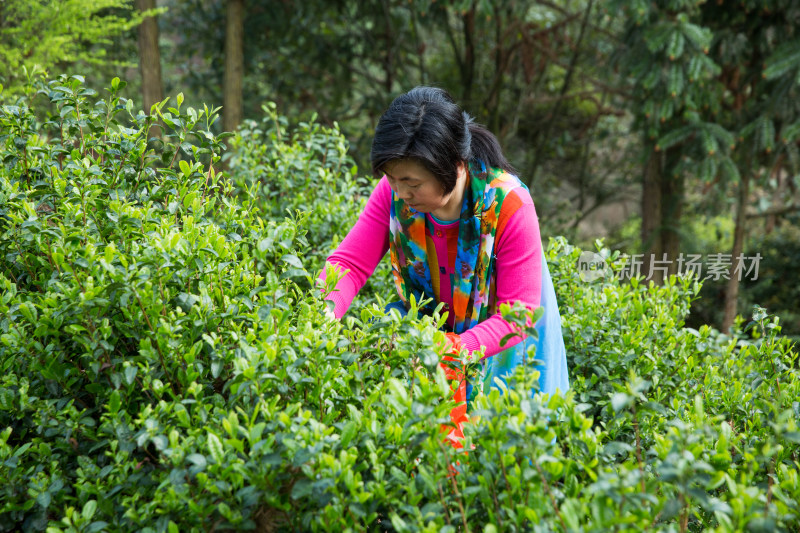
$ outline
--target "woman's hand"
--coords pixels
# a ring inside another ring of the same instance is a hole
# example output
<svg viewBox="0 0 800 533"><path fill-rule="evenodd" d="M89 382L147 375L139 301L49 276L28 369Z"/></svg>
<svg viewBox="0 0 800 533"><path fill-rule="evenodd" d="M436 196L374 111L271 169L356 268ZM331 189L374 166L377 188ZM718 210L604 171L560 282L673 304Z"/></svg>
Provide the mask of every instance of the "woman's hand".
<svg viewBox="0 0 800 533"><path fill-rule="evenodd" d="M463 348L463 345L461 340L460 335L453 333L446 333L445 335L447 343L448 343L445 348L445 352L451 355L458 355Z"/></svg>
<svg viewBox="0 0 800 533"><path fill-rule="evenodd" d="M326 306L324 313L326 317L332 320L336 320L336 315L335 317L334 311Z"/></svg>

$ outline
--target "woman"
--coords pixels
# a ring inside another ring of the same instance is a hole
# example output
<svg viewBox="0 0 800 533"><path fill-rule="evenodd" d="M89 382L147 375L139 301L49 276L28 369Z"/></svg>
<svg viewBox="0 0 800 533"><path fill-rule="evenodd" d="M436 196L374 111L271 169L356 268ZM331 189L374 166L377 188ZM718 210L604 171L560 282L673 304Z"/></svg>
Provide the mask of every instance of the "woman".
<svg viewBox="0 0 800 533"><path fill-rule="evenodd" d="M388 249L390 253L394 279L401 302L387 306L406 312L411 295L444 303L451 342L474 352L484 349L483 383L493 386L522 362L527 345L536 344L536 359L541 360L540 390L547 393L568 390L566 358L555 294L543 252L535 208L526 186L516 177L495 136L462 111L445 90L428 87L418 87L396 98L378 122L370 156L375 176L382 176L354 227L327 261L348 272L328 298L334 302L334 315L340 319ZM517 336L501 347L501 340L515 329L498 313L500 303L520 301L530 309L543 306L546 312L535 325L540 338L523 341Z"/></svg>

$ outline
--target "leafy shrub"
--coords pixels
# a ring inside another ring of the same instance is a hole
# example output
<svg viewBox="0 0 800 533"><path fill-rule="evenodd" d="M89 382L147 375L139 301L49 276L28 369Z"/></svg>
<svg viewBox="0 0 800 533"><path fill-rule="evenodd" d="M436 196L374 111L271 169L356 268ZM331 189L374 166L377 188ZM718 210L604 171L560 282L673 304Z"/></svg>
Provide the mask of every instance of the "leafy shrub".
<svg viewBox="0 0 800 533"><path fill-rule="evenodd" d="M352 157L348 155L349 145L340 132L337 125L326 127L316 122L314 117L308 122L291 125L287 117L278 114L275 103L270 102L261 107L265 114L261 123L247 119L230 141L231 150L223 156L232 169L232 179L235 189L244 201L253 200L268 219L279 220L288 214L302 212L307 215L300 220L309 246L305 251L303 266L313 272L323 268L325 259L355 223L374 185L365 178L357 175L358 169ZM357 308L376 301L374 294L386 298L395 293L389 265L384 261L376 269L376 273L368 280L364 290L356 297L353 307ZM296 280L305 287L310 287L310 283L303 284L302 280Z"/></svg>
<svg viewBox="0 0 800 533"><path fill-rule="evenodd" d="M308 234L310 249L317 259L326 257L331 244L340 240L353 224L371 189L364 178L357 178L357 166L348 153L348 145L336 126L328 129L312 120L290 128L287 118L278 114L274 102L262 106L265 116L261 124L247 120L231 140L231 151L225 157L234 170L232 177L237 190L246 197L255 196L267 219L279 219L298 210L309 213L308 225L313 231ZM313 266L318 270L323 266L318 260Z"/></svg>
<svg viewBox="0 0 800 533"><path fill-rule="evenodd" d="M208 132L216 111L157 104L149 115L132 109L116 79L102 99L75 77L63 77L42 86L36 100L0 108L0 215L0 370L0 530L98 531L313 530L482 531L621 530L797 530L800 498L797 355L779 333L778 320L757 309L753 320L761 338L727 337L707 327L691 330L682 324L698 286L690 279L674 278L664 287L619 283L613 275L591 284L581 281L576 266L580 250L557 238L546 251L561 305L573 383L569 394L547 397L535 394L536 374L521 366L508 389L487 391L476 399L463 453L444 445L438 426L448 421L450 388L438 366L443 344L441 317L403 318L369 305L355 310L342 322L328 320L312 273L357 213L347 202L364 187L347 164L340 134L309 124L280 139L272 125L241 132L234 140L229 176L218 171L222 139ZM308 185L322 179L329 195L322 200ZM163 137L147 139L156 119L163 124ZM526 324L518 309L505 310L510 319ZM619 270L625 260L610 255L609 268ZM267 109L269 124L285 121Z"/></svg>

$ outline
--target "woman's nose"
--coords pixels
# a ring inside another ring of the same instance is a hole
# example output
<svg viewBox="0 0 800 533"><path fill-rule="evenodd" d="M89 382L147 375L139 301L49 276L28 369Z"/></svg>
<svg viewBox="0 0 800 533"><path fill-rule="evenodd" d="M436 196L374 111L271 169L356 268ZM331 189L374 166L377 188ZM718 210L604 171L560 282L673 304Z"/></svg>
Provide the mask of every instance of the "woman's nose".
<svg viewBox="0 0 800 533"><path fill-rule="evenodd" d="M404 201L410 200L411 196L410 191L409 189L405 187L397 186L396 189L396 193L399 198Z"/></svg>

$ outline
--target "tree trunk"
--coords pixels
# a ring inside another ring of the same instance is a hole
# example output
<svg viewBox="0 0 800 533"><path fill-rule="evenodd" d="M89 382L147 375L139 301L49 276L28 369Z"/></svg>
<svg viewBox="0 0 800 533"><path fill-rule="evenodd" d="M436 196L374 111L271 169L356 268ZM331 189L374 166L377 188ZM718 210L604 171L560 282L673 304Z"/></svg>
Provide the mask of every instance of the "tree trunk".
<svg viewBox="0 0 800 533"><path fill-rule="evenodd" d="M684 188L684 177L682 174L672 177L663 177L661 187L662 194L661 203L661 253L666 255L668 262L668 274L676 274L678 266L677 260L680 252L680 238ZM665 155L667 168L672 167L672 161L680 152L671 147Z"/></svg>
<svg viewBox="0 0 800 533"><path fill-rule="evenodd" d="M739 186L733 248L731 256L731 266L725 292L724 314L721 331L727 332L734 322L737 312L738 295L740 282L739 277L743 273L736 271L737 259L743 252L746 224L746 210L749 193L750 170L750 164L741 175L741 181Z"/></svg>
<svg viewBox="0 0 800 533"><path fill-rule="evenodd" d="M417 13L412 4L411 9L411 23L412 31L416 44L416 49L419 56L418 58L419 76L419 85L427 85L427 76L425 68L425 56L426 44L420 39L417 16Z"/></svg>
<svg viewBox="0 0 800 533"><path fill-rule="evenodd" d="M387 95L392 94L392 90L394 79L394 71L393 38L395 34L391 18L390 7L387 1L383 1L382 4L384 19L384 25L385 55L383 64L385 77L384 78L384 89Z"/></svg>
<svg viewBox="0 0 800 533"><path fill-rule="evenodd" d="M143 109L149 115L152 105L163 100L163 92L159 45L158 47L159 35L157 18L153 15L144 19L138 30L138 39L142 85ZM156 8L155 0L135 0L136 9L142 12ZM160 136L160 130L158 126L154 126L152 131L155 136Z"/></svg>
<svg viewBox="0 0 800 533"><path fill-rule="evenodd" d="M644 166L641 206L642 223L641 228L641 244L644 255L641 273L646 279L651 272L651 258L660 259L663 252L661 233L662 215L662 183L663 179L662 164L662 155L652 149ZM656 270L651 279L660 284L664 279Z"/></svg>
<svg viewBox="0 0 800 533"><path fill-rule="evenodd" d="M470 105L472 97L472 89L474 80L475 62L475 38L474 40L476 8L474 4L462 17L464 41L465 42L463 66L461 73L462 92L464 105Z"/></svg>
<svg viewBox="0 0 800 533"><path fill-rule="evenodd" d="M488 94L484 100L483 106L486 111L488 129L498 135L500 127L499 121L500 95L506 68L506 55L510 55L512 51L504 49L503 44L503 33L502 29L503 17L503 13L500 6L496 4L494 7L495 39L494 76Z"/></svg>
<svg viewBox="0 0 800 533"><path fill-rule="evenodd" d="M240 124L242 119L243 81L243 24L244 0L227 0L226 19L225 64L223 106L223 131L234 131Z"/></svg>

